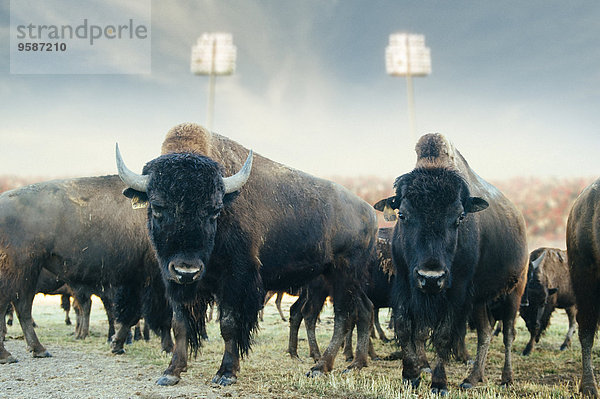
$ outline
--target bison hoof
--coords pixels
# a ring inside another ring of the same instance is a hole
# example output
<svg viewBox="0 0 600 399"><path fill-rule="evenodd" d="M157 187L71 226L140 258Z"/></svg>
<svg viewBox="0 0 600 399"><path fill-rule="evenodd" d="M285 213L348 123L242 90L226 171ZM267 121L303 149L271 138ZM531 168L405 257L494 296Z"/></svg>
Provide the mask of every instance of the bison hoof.
<svg viewBox="0 0 600 399"><path fill-rule="evenodd" d="M299 362L301 363L305 362L296 354L290 354L290 358Z"/></svg>
<svg viewBox="0 0 600 399"><path fill-rule="evenodd" d="M403 379L406 384L411 386L413 389L417 389L419 386L421 381L421 377L420 376L415 378L409 379L405 378Z"/></svg>
<svg viewBox="0 0 600 399"><path fill-rule="evenodd" d="M6 358L2 359L0 359L0 364L6 364L17 363L18 361L16 358L11 355Z"/></svg>
<svg viewBox="0 0 600 399"><path fill-rule="evenodd" d="M437 395L444 396L448 395L449 392L447 388L432 388L431 391L431 393Z"/></svg>
<svg viewBox="0 0 600 399"><path fill-rule="evenodd" d="M116 355L120 355L125 354L125 350L122 348L113 348L111 351L112 353Z"/></svg>
<svg viewBox="0 0 600 399"><path fill-rule="evenodd" d="M176 376L172 375L163 375L156 381L157 385L164 386L172 386L177 384L180 380L180 378Z"/></svg>
<svg viewBox="0 0 600 399"><path fill-rule="evenodd" d="M311 369L310 371L306 373L306 376L310 378L315 378L320 377L326 375L321 370L317 369Z"/></svg>
<svg viewBox="0 0 600 399"><path fill-rule="evenodd" d="M399 351L395 351L388 355L383 358L383 360L389 361L393 361L402 359L402 353Z"/></svg>
<svg viewBox="0 0 600 399"><path fill-rule="evenodd" d="M473 388L473 384L469 383L471 382L463 381L465 382L461 383L460 387L463 389L469 389Z"/></svg>
<svg viewBox="0 0 600 399"><path fill-rule="evenodd" d="M567 349L570 345L568 344L562 344L560 347L560 351L563 351Z"/></svg>
<svg viewBox="0 0 600 399"><path fill-rule="evenodd" d="M590 397L597 398L599 395L597 388L594 382L593 381L589 384L585 383L582 383L580 387L580 391L583 397Z"/></svg>
<svg viewBox="0 0 600 399"><path fill-rule="evenodd" d="M223 386L228 386L236 383L238 379L234 376L228 376L222 375L224 376L215 375L212 380L212 384L213 383Z"/></svg>
<svg viewBox="0 0 600 399"><path fill-rule="evenodd" d="M32 354L34 358L43 358L52 357L52 355L46 350L45 350L41 352L33 352Z"/></svg>

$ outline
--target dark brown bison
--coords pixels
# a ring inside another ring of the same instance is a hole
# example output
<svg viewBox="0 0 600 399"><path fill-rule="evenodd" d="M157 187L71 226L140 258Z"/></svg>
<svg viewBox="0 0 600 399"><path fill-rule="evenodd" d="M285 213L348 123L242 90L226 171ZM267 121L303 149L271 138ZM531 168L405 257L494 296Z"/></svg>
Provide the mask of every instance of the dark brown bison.
<svg viewBox="0 0 600 399"><path fill-rule="evenodd" d="M395 195L373 205L389 218L397 218L392 240L392 257L395 270L394 313L396 335L403 352L403 377L415 386L419 384L422 366L426 363L422 349L425 338L429 337L438 357L438 362L432 374L432 392L444 394L448 392L445 366L451 357L461 355L469 314L478 335L477 355L472 370L461 386L466 389L483 380L486 359L491 336L490 302L508 293L503 308L505 359L501 382L506 385L512 381L511 351L514 334L514 323L526 277L527 251L525 224L522 215L503 194L476 174L457 150L441 134L429 134L422 137L417 144L417 164L414 170L397 178L394 183Z"/></svg>
<svg viewBox="0 0 600 399"><path fill-rule="evenodd" d="M145 232L145 220L143 215L131 213L131 204L122 194L122 183L117 175L52 181L35 184L0 194L0 314L4 314L9 303L13 302L27 345L35 358L51 356L35 334L31 314L32 303L41 270L45 268L71 287L76 293L83 289L89 292L107 292L112 300L117 329L112 345L113 352L120 353L131 326L135 325L142 313L163 339L163 348L169 350L172 345L170 334L171 309L164 295L165 290L152 248ZM17 361L4 347L6 328L3 316L0 321L0 364Z"/></svg>
<svg viewBox="0 0 600 399"><path fill-rule="evenodd" d="M234 383L239 369L239 357L248 354L266 291L297 288L322 275L332 287L335 306L335 325L332 340L320 360L310 371L311 375L330 371L354 313L358 313L359 354L350 367L359 368L365 366L372 306L361 285L368 263L375 253L376 221L374 212L370 206L342 186L281 165L259 155L252 156L246 148L225 137L211 133L194 124L183 124L172 129L164 140L162 156L146 164L140 176L126 169L118 154L119 173L128 187L124 195L148 201L148 228L174 311L176 347L171 363L158 384L173 384L180 380L180 372L186 368L187 340L193 352L198 346L201 338L197 332L204 320L196 306L214 295L218 299L221 334L225 342L225 354L213 381L223 385Z"/></svg>
<svg viewBox="0 0 600 399"><path fill-rule="evenodd" d="M526 290L521 301L520 314L523 319L530 334L530 339L524 350L522 355L529 355L549 324L552 313L556 308L565 309L569 322L569 327L564 341L560 347L561 351L570 346L572 336L575 330L575 318L576 314L575 297L572 289L566 251L554 248L538 248L530 253Z"/></svg>
<svg viewBox="0 0 600 399"><path fill-rule="evenodd" d="M580 390L584 395L598 397L598 392L594 377L592 361L592 348L600 314L599 298L600 294L600 178L584 190L575 201L568 216L566 240L569 266L573 291L575 295L577 310L578 334L582 349L582 374Z"/></svg>

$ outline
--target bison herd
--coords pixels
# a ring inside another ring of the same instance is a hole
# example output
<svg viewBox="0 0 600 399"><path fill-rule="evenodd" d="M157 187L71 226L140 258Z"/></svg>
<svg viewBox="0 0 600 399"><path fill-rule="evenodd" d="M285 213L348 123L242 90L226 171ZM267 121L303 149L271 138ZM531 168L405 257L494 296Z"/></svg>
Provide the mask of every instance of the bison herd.
<svg viewBox="0 0 600 399"><path fill-rule="evenodd" d="M38 292L59 293L76 298L77 338L85 338L88 332L90 295L95 294L103 300L109 321L112 353L120 354L130 330L142 318L162 338L162 350L173 353L170 362L157 384L176 385L191 353L195 354L206 335L205 318L208 306L216 303L225 353L212 381L225 386L236 382L241 358L249 353L266 294L289 292L299 296L290 309L289 355L297 356L298 330L303 319L314 364L306 374L311 378L332 370L337 353L343 347L350 369L361 369L375 356L370 339L375 330L385 339L377 317L379 308L391 307L396 341L401 346L402 378L416 388L429 364L424 347L429 343L435 354L430 390L444 396L448 391L446 369L451 359L467 360L465 338L468 325L477 331L477 353L461 388L468 389L482 381L494 323L501 322L505 352L501 384L511 384L513 377L511 356L518 311L532 336L522 354L532 353L556 307L566 310L570 326L560 350L569 347L577 319L582 350L581 392L598 397L591 360L592 346L600 314L600 180L588 187L574 203L567 224L567 251L542 247L528 254L525 222L519 210L500 191L477 175L457 149L441 134L427 134L416 144L417 166L393 181L394 195L371 206L341 186L269 160L231 140L191 123L174 126L163 141L161 156L148 162L140 175L128 169L116 147L118 176L56 180L32 185L0 194L0 315L14 306L29 350L35 358L51 356L36 336L31 314L33 298ZM315 323L328 296L334 305L334 334L322 354L315 338ZM18 361L4 347L6 324L4 316L0 320L0 364ZM394 229L378 229L375 209L396 222ZM354 352L351 341L353 328L358 334Z"/></svg>

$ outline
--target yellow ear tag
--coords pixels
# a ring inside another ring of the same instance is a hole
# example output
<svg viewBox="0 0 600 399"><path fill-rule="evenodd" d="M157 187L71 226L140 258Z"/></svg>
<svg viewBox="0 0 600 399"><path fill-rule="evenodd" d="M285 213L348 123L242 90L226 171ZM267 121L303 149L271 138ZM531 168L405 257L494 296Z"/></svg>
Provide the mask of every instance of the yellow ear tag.
<svg viewBox="0 0 600 399"><path fill-rule="evenodd" d="M383 211L384 219L389 222L396 221L397 218L396 211L392 208L386 203L386 204Z"/></svg>
<svg viewBox="0 0 600 399"><path fill-rule="evenodd" d="M148 206L148 201L142 200L139 196L135 195L131 198L131 204L133 209L138 209L147 208Z"/></svg>

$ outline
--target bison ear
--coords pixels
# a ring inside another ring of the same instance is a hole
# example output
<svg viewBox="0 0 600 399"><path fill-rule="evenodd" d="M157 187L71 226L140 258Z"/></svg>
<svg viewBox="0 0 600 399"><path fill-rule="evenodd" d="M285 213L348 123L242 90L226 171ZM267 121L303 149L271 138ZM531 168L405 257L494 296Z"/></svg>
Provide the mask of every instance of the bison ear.
<svg viewBox="0 0 600 399"><path fill-rule="evenodd" d="M132 208L135 209L146 208L148 205L148 198L146 193L135 190L131 188L128 188L123 191L124 196L131 199Z"/></svg>
<svg viewBox="0 0 600 399"><path fill-rule="evenodd" d="M481 211L486 209L489 205L489 203L483 199L479 197L469 197L467 204L465 208L465 212L469 213L473 213Z"/></svg>
<svg viewBox="0 0 600 399"><path fill-rule="evenodd" d="M396 196L393 196L379 201L372 206L378 211L382 211L384 215L384 219L387 221L394 221L397 219L396 214L394 210L399 208L399 203Z"/></svg>

